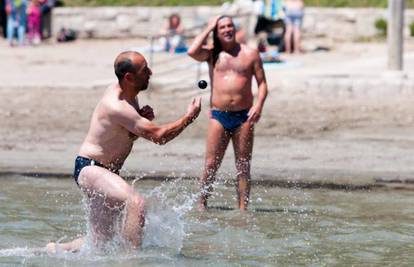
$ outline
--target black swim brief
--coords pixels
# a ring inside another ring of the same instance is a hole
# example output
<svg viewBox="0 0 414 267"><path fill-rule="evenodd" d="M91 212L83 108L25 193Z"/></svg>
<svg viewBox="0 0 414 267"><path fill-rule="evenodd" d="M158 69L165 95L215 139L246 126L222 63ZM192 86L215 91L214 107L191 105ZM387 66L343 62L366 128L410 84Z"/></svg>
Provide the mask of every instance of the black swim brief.
<svg viewBox="0 0 414 267"><path fill-rule="evenodd" d="M101 163L95 160L87 158L81 156L77 156L77 157L75 160L75 166L73 176L78 186L79 186L78 180L79 176L80 173L83 168L87 166L97 166L105 168L114 173L118 174L118 170L114 170L109 168Z"/></svg>

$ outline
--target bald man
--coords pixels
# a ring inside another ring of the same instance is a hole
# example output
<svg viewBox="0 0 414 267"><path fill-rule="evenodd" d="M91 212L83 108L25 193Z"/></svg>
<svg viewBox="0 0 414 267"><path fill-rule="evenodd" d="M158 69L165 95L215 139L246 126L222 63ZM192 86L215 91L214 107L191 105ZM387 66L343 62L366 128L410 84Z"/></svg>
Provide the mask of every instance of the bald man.
<svg viewBox="0 0 414 267"><path fill-rule="evenodd" d="M143 56L136 52L123 52L115 59L114 68L118 83L109 87L97 105L93 113L88 133L80 149L78 156L75 161L74 177L77 184L87 197L90 211L89 216L93 243L98 246L112 239L117 232L115 225L121 216L121 212L125 210L123 221L119 234L123 237L128 247L139 248L142 241L143 228L145 220L144 198L117 174L131 150L134 142L140 136L161 146L177 136L191 123L198 117L201 107L200 98L194 98L187 108L186 114L174 122L162 125L157 125L152 122L154 115L152 108L148 106L140 108L136 97L142 91L147 89L152 72ZM70 242L62 244L50 243L46 247L49 252L64 251L77 251L83 243L83 237Z"/></svg>

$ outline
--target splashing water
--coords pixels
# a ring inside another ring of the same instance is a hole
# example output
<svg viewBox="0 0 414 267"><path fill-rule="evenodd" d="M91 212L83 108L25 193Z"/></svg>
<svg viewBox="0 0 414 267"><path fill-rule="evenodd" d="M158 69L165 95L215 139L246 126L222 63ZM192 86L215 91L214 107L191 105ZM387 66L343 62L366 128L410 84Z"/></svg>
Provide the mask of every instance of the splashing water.
<svg viewBox="0 0 414 267"><path fill-rule="evenodd" d="M74 234L80 237L82 233L86 233L86 237L85 242L78 253L71 253L58 250L56 254L48 256L56 260L83 261L86 259L90 262L102 262L111 261L112 258L120 259L124 259L148 257L151 258L154 253L159 256L161 251L164 258L175 257L180 253L188 233L188 227L189 219L185 217L191 210L197 198L197 194L193 194L189 188L189 184L179 178L178 180L166 182L156 185L152 184L144 187L140 184L134 188L146 198L146 221L144 231L142 250L138 251L126 251L123 245L123 241L120 235L116 235L112 241L97 249L93 244L91 236L91 225L89 224L88 213L89 204L86 198L82 198L81 202L79 201L81 194L65 193L65 191L60 195L55 190L54 194L45 194L43 206L47 208L55 204L56 198L60 207L62 208L56 209L56 218L62 218L62 224L58 227L61 229L66 229L65 232L58 231L63 235L53 240L58 243L70 241L74 239ZM0 257L12 257L35 258L39 256L43 258L47 256L45 248L32 248L17 245L20 247L10 248L0 250ZM77 214L72 215L75 207ZM44 241L37 242L40 246ZM72 220L65 219L72 216ZM76 225L74 230L73 225Z"/></svg>
<svg viewBox="0 0 414 267"><path fill-rule="evenodd" d="M248 211L242 213L237 210L234 186L227 186L219 181L209 202L210 209L206 214L192 211L196 197L192 192L198 191L193 182L185 179L163 183L145 180L136 184L135 188L146 197L148 206L146 227L142 250L129 252L115 241L110 244L113 249L103 252L85 245L79 253L60 253L48 256L41 247L51 240L56 240L65 235L65 242L80 234L88 233L85 211L81 202L82 195L71 180L16 177L3 177L0 182L0 266L98 266L102 267L133 266L269 266L289 266L293 264L308 266L342 265L371 266L398 265L411 266L414 261L413 250L414 239L413 208L414 197L411 191L359 191L305 190L255 186L251 193L251 204Z"/></svg>
<svg viewBox="0 0 414 267"><path fill-rule="evenodd" d="M186 230L187 222L185 216L193 207L193 205L197 198L197 194L190 193L188 189L188 184L183 183L181 178L176 180L162 183L148 192L142 193L146 200L146 215L142 248L162 248L174 254L179 254L183 246L183 242L187 235ZM121 224L121 220L115 224L117 232L112 241L108 242L98 249L95 248L92 241L92 229L88 219L86 217L86 237L85 241L76 257L84 257L85 255L94 256L98 259L103 252L107 255L114 255L125 254L124 246L125 242L120 234ZM87 215L89 207L87 199L83 198L82 204ZM58 251L57 256L62 256L67 257L66 253L59 253ZM132 182L133 187L135 182Z"/></svg>
<svg viewBox="0 0 414 267"><path fill-rule="evenodd" d="M147 196L147 208L146 221L144 233L143 248L152 246L168 248L174 250L177 254L182 249L183 241L186 236L186 226L185 215L192 209L193 205L197 198L197 194L192 194L185 185L182 183L180 178L172 182L164 182L159 186L150 191Z"/></svg>

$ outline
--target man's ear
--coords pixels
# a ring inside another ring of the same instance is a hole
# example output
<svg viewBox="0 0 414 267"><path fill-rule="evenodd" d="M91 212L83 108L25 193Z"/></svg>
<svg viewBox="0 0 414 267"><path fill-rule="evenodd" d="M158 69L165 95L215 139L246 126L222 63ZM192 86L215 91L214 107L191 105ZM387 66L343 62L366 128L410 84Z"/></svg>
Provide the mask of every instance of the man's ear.
<svg viewBox="0 0 414 267"><path fill-rule="evenodd" d="M132 74L133 73L128 72L124 75L124 79L128 81L129 82L133 80L132 77L133 79Z"/></svg>

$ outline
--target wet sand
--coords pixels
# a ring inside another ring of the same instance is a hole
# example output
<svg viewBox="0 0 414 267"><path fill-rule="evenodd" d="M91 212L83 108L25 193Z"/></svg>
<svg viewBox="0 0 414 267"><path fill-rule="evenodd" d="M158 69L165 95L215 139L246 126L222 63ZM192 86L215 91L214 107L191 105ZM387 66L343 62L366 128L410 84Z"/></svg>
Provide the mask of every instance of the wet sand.
<svg viewBox="0 0 414 267"><path fill-rule="evenodd" d="M358 75L371 78L384 73L386 65L382 64L386 47L384 43L338 44L331 52L285 57L287 61L302 63L296 67L281 69L267 69L270 93L262 118L256 129L252 174L255 181L282 186L341 186L345 185L354 186L367 185L373 188L385 185L397 188L410 188L414 180L414 136L414 115L413 94L395 94L391 96L359 98L294 93L290 95L286 88L299 79L324 75ZM21 173L62 174L69 176L72 171L73 161L87 131L92 110L108 84L114 81L112 62L118 52L127 48L146 45L143 40L96 40L62 44L49 43L41 46L10 49L2 39L0 43L0 74L0 118L0 173L5 174L12 172ZM198 120L186 130L183 135L164 146L158 146L145 140L137 140L131 155L124 167L124 175L138 177L197 177L201 172L205 147L204 141L207 119L208 92L196 89L195 70L193 79L187 79L180 89L165 85L175 74L169 74L163 63L169 55L157 55L154 64L151 90L140 95L140 105L148 104L154 107L158 123L169 121L184 113L191 96L199 95L203 96L203 110ZM233 151L229 146L219 177L230 178L234 176ZM411 77L410 66L414 66L413 47L407 47L406 72ZM190 59L178 59L181 65L192 63Z"/></svg>

